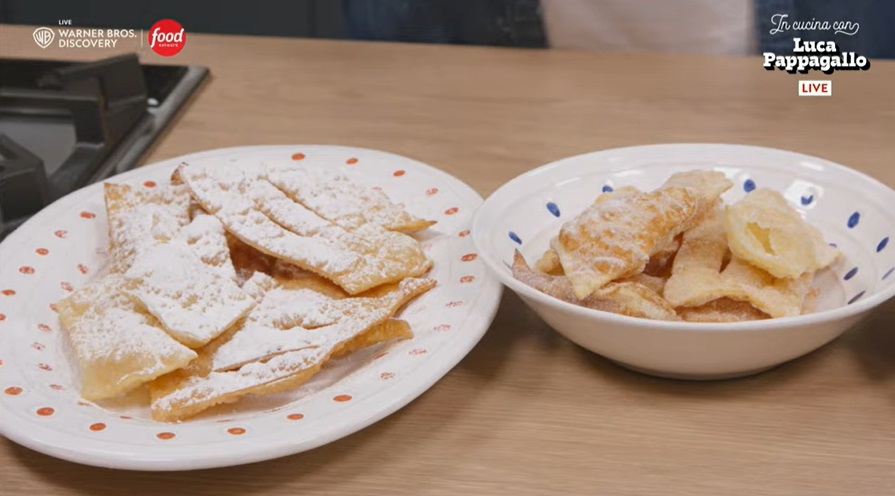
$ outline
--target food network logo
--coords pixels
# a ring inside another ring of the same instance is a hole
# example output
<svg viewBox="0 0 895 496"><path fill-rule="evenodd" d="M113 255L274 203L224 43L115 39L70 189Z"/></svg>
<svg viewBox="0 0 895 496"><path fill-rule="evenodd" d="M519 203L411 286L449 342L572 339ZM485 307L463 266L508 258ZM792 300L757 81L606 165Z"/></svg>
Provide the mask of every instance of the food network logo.
<svg viewBox="0 0 895 496"><path fill-rule="evenodd" d="M150 29L147 37L150 48L159 55L167 57L175 55L182 50L186 42L186 36L184 28L176 21L169 19L163 19L155 23Z"/></svg>

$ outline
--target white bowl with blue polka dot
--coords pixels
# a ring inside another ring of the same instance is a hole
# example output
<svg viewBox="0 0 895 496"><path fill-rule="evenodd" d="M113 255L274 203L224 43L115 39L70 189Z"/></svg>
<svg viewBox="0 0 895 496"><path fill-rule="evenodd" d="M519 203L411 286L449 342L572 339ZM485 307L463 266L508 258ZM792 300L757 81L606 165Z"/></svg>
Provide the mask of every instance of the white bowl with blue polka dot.
<svg viewBox="0 0 895 496"><path fill-rule="evenodd" d="M836 339L883 302L895 296L895 191L875 179L844 166L819 158L787 151L739 145L703 144L668 144L613 149L566 158L533 170L508 182L492 194L477 211L472 230L474 241L487 266L549 325L575 343L631 369L655 375L687 379L720 379L754 374L804 355ZM528 261L535 262L562 226L593 202L597 195L627 184L648 191L661 185L672 173L695 169L723 171L735 184L723 197L727 203L735 202L759 186L777 190L845 255L832 266L818 273L815 284L821 291L814 313L793 317L721 324L658 321L624 316L576 306L534 290L514 279L510 269L514 250L519 249Z"/></svg>

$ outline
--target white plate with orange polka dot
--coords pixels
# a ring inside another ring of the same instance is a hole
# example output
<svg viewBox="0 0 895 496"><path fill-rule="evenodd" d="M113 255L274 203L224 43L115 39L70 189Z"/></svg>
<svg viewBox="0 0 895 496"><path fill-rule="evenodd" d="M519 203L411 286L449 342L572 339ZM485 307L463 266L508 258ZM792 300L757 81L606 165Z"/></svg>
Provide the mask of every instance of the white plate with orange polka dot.
<svg viewBox="0 0 895 496"><path fill-rule="evenodd" d="M423 393L450 370L473 348L493 321L503 288L479 260L468 232L473 212L483 200L470 186L431 166L394 154L365 149L317 145L245 147L215 150L159 162L112 178L112 182L137 181L147 187L166 181L180 162L227 161L252 162L301 161L306 164L345 168L354 180L382 189L394 202L403 203L411 213L438 222L419 236L434 265L429 275L439 284L406 307L399 316L410 323L415 337L383 347L373 347L331 362L312 380L297 390L218 406L193 419L176 424L152 421L144 391L97 404L80 398L77 365L52 304L89 281L106 263L107 230L102 184L91 185L54 202L15 231L0 246L0 433L13 441L49 455L84 464L133 470L190 470L255 462L305 451L349 435L389 415Z"/></svg>

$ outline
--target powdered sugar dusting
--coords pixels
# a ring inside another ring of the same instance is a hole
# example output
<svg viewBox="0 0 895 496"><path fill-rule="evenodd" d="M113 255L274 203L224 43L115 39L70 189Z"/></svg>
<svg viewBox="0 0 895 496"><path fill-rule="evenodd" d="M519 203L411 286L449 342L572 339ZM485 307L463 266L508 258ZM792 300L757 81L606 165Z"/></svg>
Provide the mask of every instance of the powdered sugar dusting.
<svg viewBox="0 0 895 496"><path fill-rule="evenodd" d="M254 305L254 301L237 286L233 279L223 277L199 258L185 241L174 240L167 243L159 244L143 253L126 273L125 291L145 305L149 312L159 319L174 338L191 347L201 346L223 332Z"/></svg>
<svg viewBox="0 0 895 496"><path fill-rule="evenodd" d="M183 176L193 193L206 209L218 217L227 229L243 241L276 256L284 258L313 270L331 273L342 273L351 270L360 263L358 256L334 246L325 239L297 235L272 220L258 209L248 194L252 191L251 180L259 178L246 178L246 173L238 168L225 165L214 167L203 167L191 166L182 168Z"/></svg>
<svg viewBox="0 0 895 496"><path fill-rule="evenodd" d="M213 359L213 370L226 370L273 355L312 346L327 347L334 340L340 340L389 317L405 300L429 287L434 283L427 279L404 279L396 289L378 297L335 299L310 289L275 289L266 294L263 300L248 315L242 328L234 334L233 338L216 350Z"/></svg>
<svg viewBox="0 0 895 496"><path fill-rule="evenodd" d="M60 319L68 333L79 362L83 384L82 394L85 398L96 399L111 397L170 371L181 367L197 356L195 352L185 347L170 337L153 317L140 311L134 302L120 292L124 279L121 275L110 274L80 289L57 304Z"/></svg>
<svg viewBox="0 0 895 496"><path fill-rule="evenodd" d="M387 229L399 230L404 226L418 221L389 199L386 193L359 185L345 175L323 167L274 165L267 165L266 170L266 177L274 185L322 217L349 229L354 229L367 222L375 223Z"/></svg>
<svg viewBox="0 0 895 496"><path fill-rule="evenodd" d="M280 225L302 236L315 236L320 230L332 225L331 223L305 207L289 198L281 191L268 182L260 178L248 184L249 195L261 211Z"/></svg>
<svg viewBox="0 0 895 496"><path fill-rule="evenodd" d="M311 347L275 356L264 362L249 363L237 370L222 372L212 372L205 376L192 376L178 385L178 389L159 397L153 398L152 406L153 410L169 411L182 404L206 401L231 394L235 394L291 377L302 371L318 366L333 349L337 343L328 348Z"/></svg>
<svg viewBox="0 0 895 496"><path fill-rule="evenodd" d="M431 260L427 258L416 240L401 233L388 231L375 223L363 223L350 231L338 225L318 218L301 204L291 200L274 188L263 185L265 179L237 167L225 164L216 166L184 166L180 169L182 176L199 202L220 219L226 228L243 241L271 255L330 279L352 294L405 277L420 275L431 266Z"/></svg>
<svg viewBox="0 0 895 496"><path fill-rule="evenodd" d="M190 198L187 188L182 185L165 185L150 190L125 184L105 183L105 196L109 227L110 253L110 271L120 273L124 272L143 250L161 241L173 238L180 229L189 222L188 207Z"/></svg>
<svg viewBox="0 0 895 496"><path fill-rule="evenodd" d="M256 303L260 303L263 299L265 294L278 286L278 282L272 277L262 272L254 272L248 280L246 280L242 286L243 291L255 300Z"/></svg>
<svg viewBox="0 0 895 496"><path fill-rule="evenodd" d="M699 181L700 174L687 176L697 187L704 186L705 190L675 185L667 185L649 193L633 192L616 195L609 194L589 207L574 219L564 224L557 238L550 245L556 252L578 298L583 298L612 281L642 272L652 255L670 243L674 237L693 226L706 211L713 206L721 192L732 184L722 177L716 181L715 173L705 172L713 177ZM672 176L672 183L682 182L681 178Z"/></svg>
<svg viewBox="0 0 895 496"><path fill-rule="evenodd" d="M231 258L223 226L218 219L213 216L202 213L195 216L192 221L177 234L176 239L185 241L189 246L191 251L207 266L218 273L224 279L236 281L237 277Z"/></svg>
<svg viewBox="0 0 895 496"><path fill-rule="evenodd" d="M212 357L212 371L207 374L196 374L178 383L177 388L153 399L153 410L168 411L185 405L217 400L281 380L294 377L300 372L314 369L342 345L376 324L385 320L407 299L432 287L435 282L425 279L405 279L394 289L376 298L359 298L333 299L306 289L294 290L273 289L246 319L246 324L234 334L233 338L219 347ZM310 330L301 326L283 330L273 325L281 316L281 297L292 301L301 296L311 301L305 308L313 312L301 316L300 320L338 320L334 324Z"/></svg>

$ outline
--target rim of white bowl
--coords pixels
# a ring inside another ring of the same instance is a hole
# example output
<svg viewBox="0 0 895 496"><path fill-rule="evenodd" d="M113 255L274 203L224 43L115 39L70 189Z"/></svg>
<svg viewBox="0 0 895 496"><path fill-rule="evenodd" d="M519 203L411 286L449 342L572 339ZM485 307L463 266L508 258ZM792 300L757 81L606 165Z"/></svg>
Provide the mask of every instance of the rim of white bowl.
<svg viewBox="0 0 895 496"><path fill-rule="evenodd" d="M819 157L782 149L749 145L722 143L660 143L656 144L610 148L564 157L518 175L492 192L478 208L472 220L472 235L474 244L488 267L508 288L521 295L584 318L597 318L607 322L627 325L636 324L648 325L664 329L703 332L713 332L720 326L725 331L749 331L766 330L770 327L779 328L797 327L852 317L874 309L895 296L895 283L856 302L831 309L802 315L741 322L709 323L656 320L622 315L572 304L541 292L517 280L508 273L504 264L485 248L481 233L490 227L481 225L483 213L491 207L495 197L505 192L531 176L564 166L564 162L582 157L636 150L696 147L709 147L781 153L797 158L821 162L826 166L853 176L858 180L872 184L887 191L895 204L895 190L875 178L847 166Z"/></svg>

